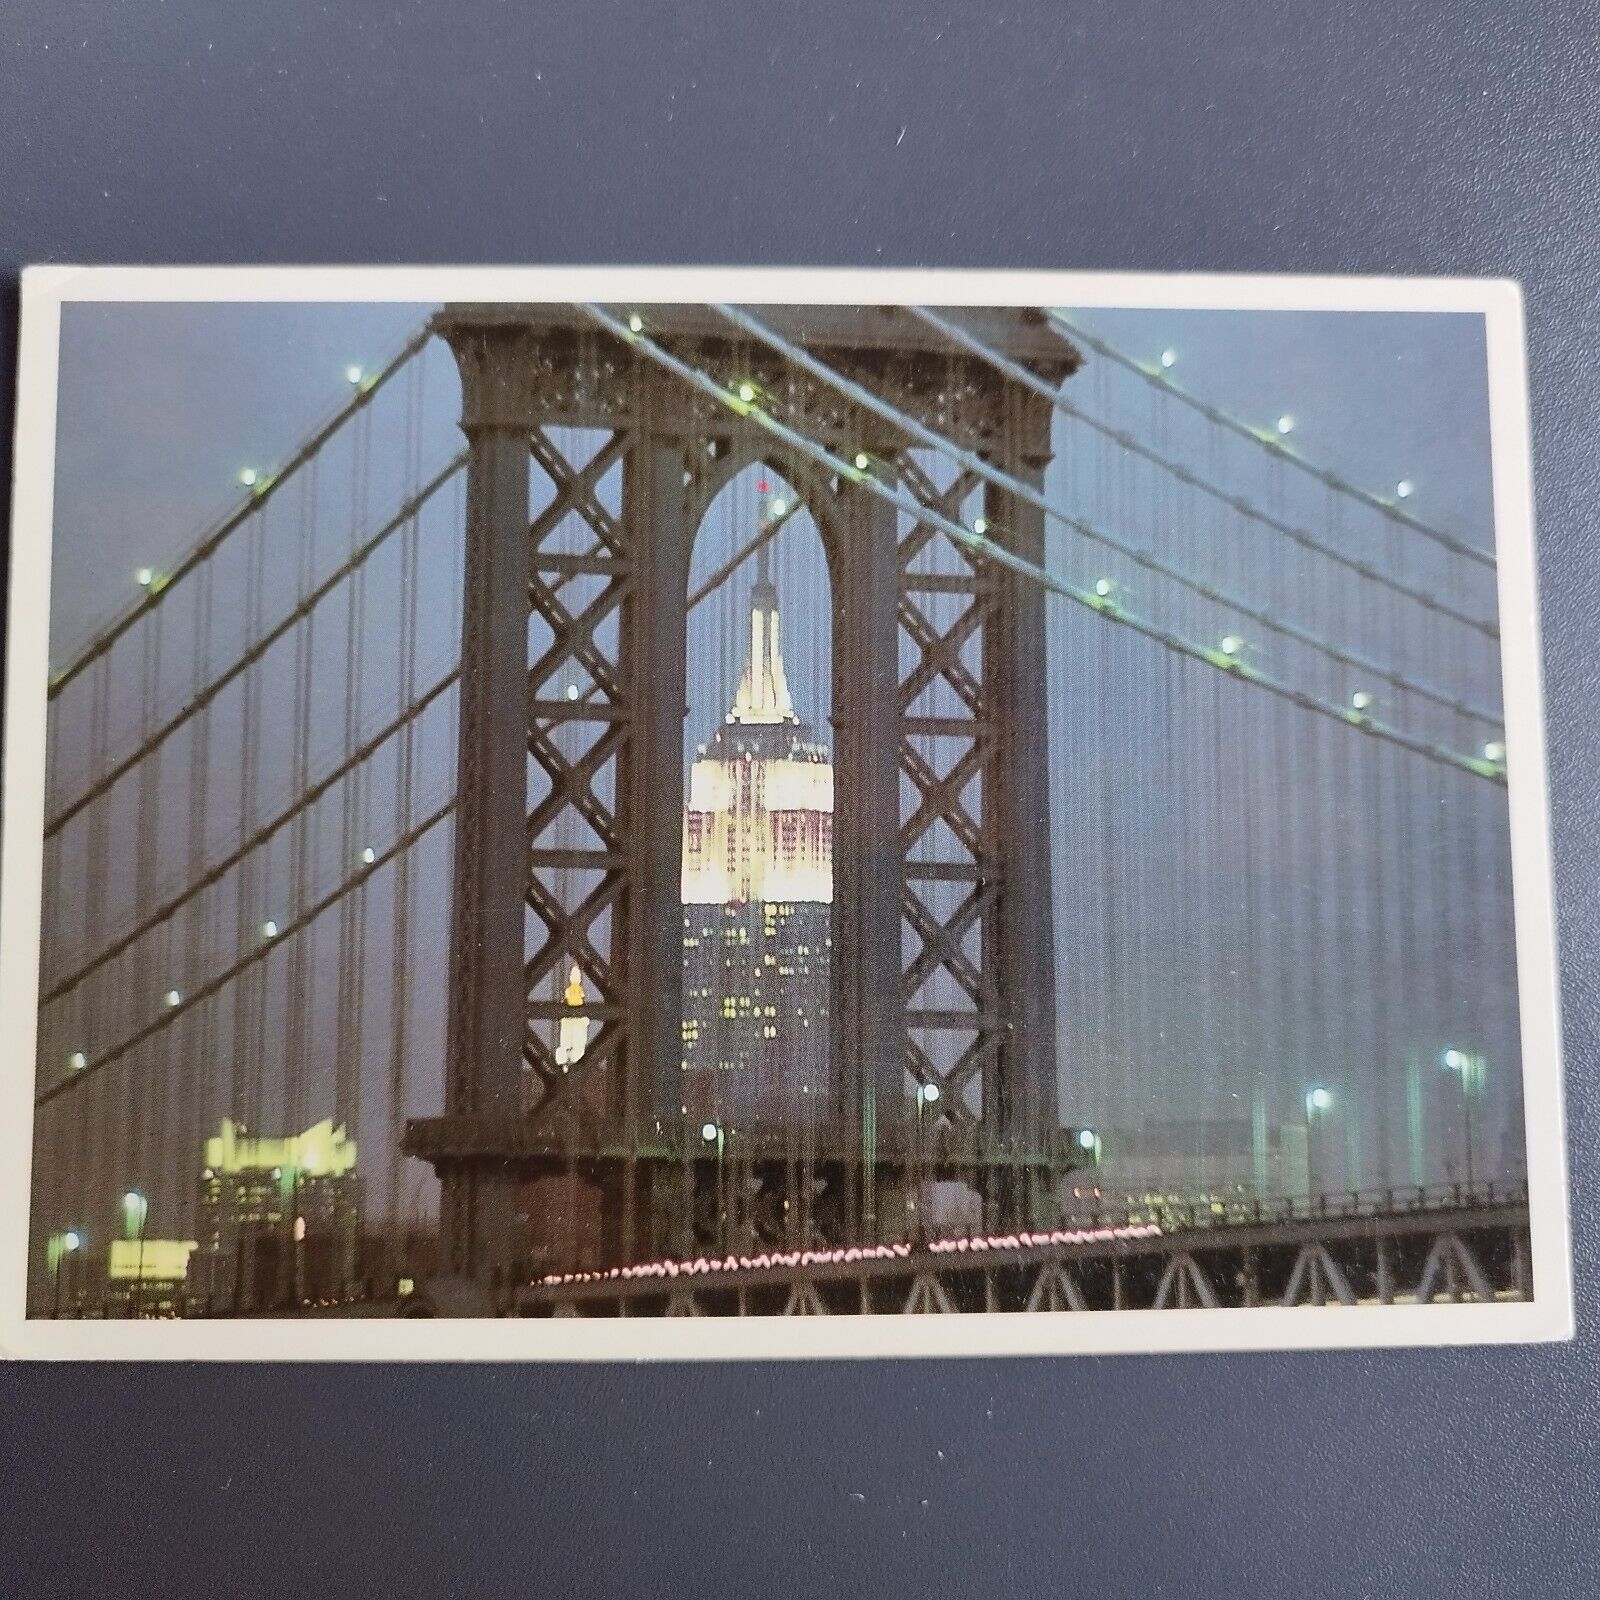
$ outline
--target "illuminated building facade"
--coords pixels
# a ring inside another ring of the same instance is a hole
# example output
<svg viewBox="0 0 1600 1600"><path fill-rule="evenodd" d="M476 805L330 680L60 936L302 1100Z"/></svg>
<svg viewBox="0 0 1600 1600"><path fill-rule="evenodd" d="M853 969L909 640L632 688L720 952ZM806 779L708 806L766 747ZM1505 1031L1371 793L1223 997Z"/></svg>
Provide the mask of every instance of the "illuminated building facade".
<svg viewBox="0 0 1600 1600"><path fill-rule="evenodd" d="M198 1242L137 1237L110 1241L107 1262L108 1291L103 1302L102 1315L122 1317L164 1318L182 1315L189 1300L188 1269Z"/></svg>
<svg viewBox="0 0 1600 1600"><path fill-rule="evenodd" d="M328 1118L297 1135L279 1138L250 1138L242 1125L225 1118L218 1134L206 1140L199 1195L198 1249L189 1262L190 1294L237 1310L345 1298L355 1289L360 1228L360 1182L356 1169L356 1144Z"/></svg>
<svg viewBox="0 0 1600 1600"><path fill-rule="evenodd" d="M692 764L683 827L684 987L682 1049L686 1100L692 1113L726 1120L732 1127L768 1121L789 1123L810 1104L820 1110L827 1083L833 802L833 770L827 749L795 712L783 662L778 599L762 545L750 613L750 655L732 707Z"/></svg>

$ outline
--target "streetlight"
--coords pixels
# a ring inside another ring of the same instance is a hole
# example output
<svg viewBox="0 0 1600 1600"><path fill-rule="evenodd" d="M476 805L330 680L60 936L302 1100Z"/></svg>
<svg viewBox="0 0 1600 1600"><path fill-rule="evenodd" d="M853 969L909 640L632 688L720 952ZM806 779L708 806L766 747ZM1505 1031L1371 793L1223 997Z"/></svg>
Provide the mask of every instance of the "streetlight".
<svg viewBox="0 0 1600 1600"><path fill-rule="evenodd" d="M129 1239L137 1238L139 1245L137 1256L135 1284L129 1300L129 1318L133 1319L141 1308L145 1233L149 1204L148 1198L136 1190L131 1189L124 1194L122 1202L125 1233Z"/></svg>
<svg viewBox="0 0 1600 1600"><path fill-rule="evenodd" d="M1328 1163L1325 1150L1328 1134L1324 1124L1335 1103L1334 1093L1325 1085L1314 1085L1305 1096L1307 1134L1307 1181L1314 1194L1326 1194Z"/></svg>
<svg viewBox="0 0 1600 1600"><path fill-rule="evenodd" d="M702 1141L708 1145L714 1145L716 1152L716 1220L717 1246L720 1250L725 1242L724 1158L726 1143L726 1133L719 1123L707 1120L700 1129Z"/></svg>
<svg viewBox="0 0 1600 1600"><path fill-rule="evenodd" d="M917 1238L924 1238L926 1226L926 1189L924 1141L924 1112L938 1103L941 1095L940 1085L933 1082L918 1084L915 1094L916 1119L915 1124L914 1162L915 1170L913 1181L915 1196L913 1203L917 1217Z"/></svg>
<svg viewBox="0 0 1600 1600"><path fill-rule="evenodd" d="M61 1277L64 1259L81 1249L84 1241L82 1235L76 1230L69 1230L61 1234L52 1236L48 1242L47 1251L53 1279L53 1319L59 1319L61 1308Z"/></svg>
<svg viewBox="0 0 1600 1600"><path fill-rule="evenodd" d="M1086 1128L1079 1131L1077 1138L1077 1143L1080 1149L1086 1153L1092 1155L1094 1162L1098 1165L1101 1159L1102 1151L1102 1139L1094 1130Z"/></svg>
<svg viewBox="0 0 1600 1600"><path fill-rule="evenodd" d="M1475 1141L1472 1117L1472 1099L1481 1090L1484 1074L1484 1063L1482 1057L1471 1055L1451 1046L1441 1053L1441 1064L1444 1070L1458 1076L1461 1093L1467 1188L1470 1194L1475 1182Z"/></svg>

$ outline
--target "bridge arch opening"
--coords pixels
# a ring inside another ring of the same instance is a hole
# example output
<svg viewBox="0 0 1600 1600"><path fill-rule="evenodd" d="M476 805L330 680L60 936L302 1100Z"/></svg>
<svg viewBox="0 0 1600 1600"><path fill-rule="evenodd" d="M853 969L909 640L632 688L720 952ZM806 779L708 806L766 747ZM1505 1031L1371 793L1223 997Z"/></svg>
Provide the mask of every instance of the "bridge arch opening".
<svg viewBox="0 0 1600 1600"><path fill-rule="evenodd" d="M682 1106L689 1123L724 1141L744 1135L789 1142L802 1159L833 1103L830 990L833 901L834 739L833 582L825 516L777 461L757 458L726 462L695 526L688 581L681 895L683 910Z"/></svg>

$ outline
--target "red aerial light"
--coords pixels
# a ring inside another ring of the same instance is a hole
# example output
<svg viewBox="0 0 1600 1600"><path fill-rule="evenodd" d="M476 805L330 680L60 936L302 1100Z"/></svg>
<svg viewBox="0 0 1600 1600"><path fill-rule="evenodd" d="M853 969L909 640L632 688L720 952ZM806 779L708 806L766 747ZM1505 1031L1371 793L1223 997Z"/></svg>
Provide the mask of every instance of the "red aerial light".
<svg viewBox="0 0 1600 1600"><path fill-rule="evenodd" d="M764 494L770 492L770 485L769 481L765 479L760 479L757 485L758 492Z"/></svg>

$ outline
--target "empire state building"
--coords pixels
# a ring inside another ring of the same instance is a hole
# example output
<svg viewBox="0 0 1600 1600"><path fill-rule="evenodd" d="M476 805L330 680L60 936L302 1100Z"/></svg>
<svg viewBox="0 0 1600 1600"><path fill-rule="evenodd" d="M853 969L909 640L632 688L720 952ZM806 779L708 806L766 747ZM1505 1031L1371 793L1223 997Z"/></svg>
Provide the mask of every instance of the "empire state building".
<svg viewBox="0 0 1600 1600"><path fill-rule="evenodd" d="M827 1079L832 867L833 771L828 750L795 712L784 668L778 598L762 545L751 599L749 657L732 707L693 761L683 827L684 991L682 1050L686 1102L694 1115L713 1116L735 1126L787 1121L811 1103L820 1114Z"/></svg>

